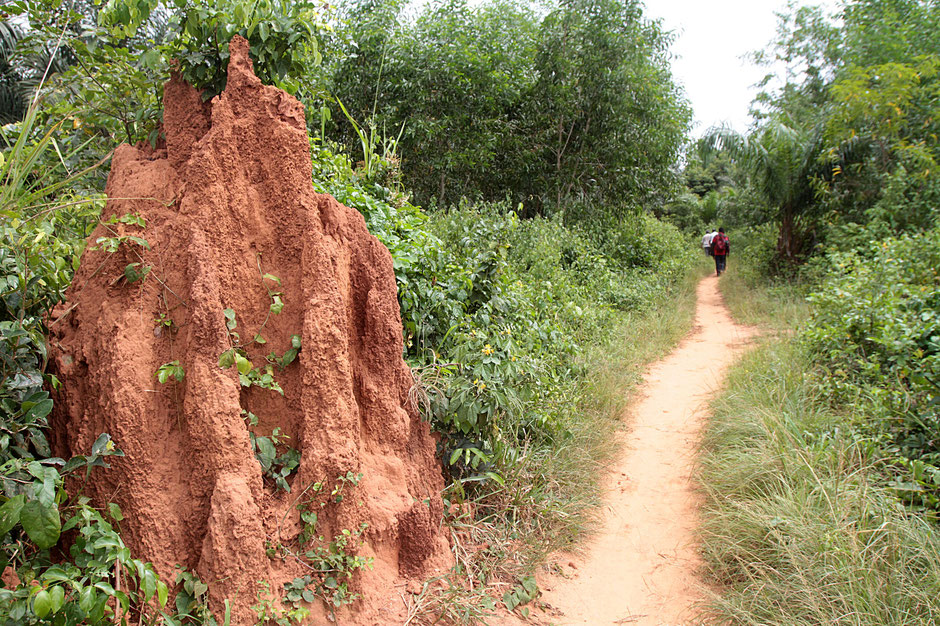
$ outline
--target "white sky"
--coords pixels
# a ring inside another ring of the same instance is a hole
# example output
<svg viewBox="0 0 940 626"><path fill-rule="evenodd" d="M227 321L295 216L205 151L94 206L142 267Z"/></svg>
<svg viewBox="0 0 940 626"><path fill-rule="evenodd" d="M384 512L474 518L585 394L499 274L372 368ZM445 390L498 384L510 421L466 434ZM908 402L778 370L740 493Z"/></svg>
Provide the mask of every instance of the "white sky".
<svg viewBox="0 0 940 626"><path fill-rule="evenodd" d="M785 10L787 0L646 0L646 15L651 18L662 18L664 30L673 31L677 36L672 48L675 58L672 64L674 78L684 87L693 108L694 117L693 136L699 137L712 126L724 122L740 132L747 130L750 120L748 113L750 103L759 91L754 85L768 72L768 68L759 67L743 57L750 52L765 48L775 35L777 20L775 13ZM834 2L811 2L830 6Z"/></svg>

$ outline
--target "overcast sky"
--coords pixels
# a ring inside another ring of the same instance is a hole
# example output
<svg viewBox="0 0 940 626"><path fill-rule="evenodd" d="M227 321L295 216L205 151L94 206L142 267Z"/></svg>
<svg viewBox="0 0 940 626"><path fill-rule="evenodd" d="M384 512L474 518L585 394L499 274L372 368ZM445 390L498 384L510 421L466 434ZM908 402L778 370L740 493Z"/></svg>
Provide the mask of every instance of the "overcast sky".
<svg viewBox="0 0 940 626"><path fill-rule="evenodd" d="M677 36L672 49L677 58L673 59L673 73L676 80L683 85L694 110L693 136L700 136L711 126L725 122L740 132L746 131L750 122L747 109L758 91L755 85L767 71L744 58L749 52L765 48L774 37L777 21L775 14L785 8L787 0L645 0L649 18L662 18L664 30L674 31ZM800 4L835 4L831 2L804 2Z"/></svg>

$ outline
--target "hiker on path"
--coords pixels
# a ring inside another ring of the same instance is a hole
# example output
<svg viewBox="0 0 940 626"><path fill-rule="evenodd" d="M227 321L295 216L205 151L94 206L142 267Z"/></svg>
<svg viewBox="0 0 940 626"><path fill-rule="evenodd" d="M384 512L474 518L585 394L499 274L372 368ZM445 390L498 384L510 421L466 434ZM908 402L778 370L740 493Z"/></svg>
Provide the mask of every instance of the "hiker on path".
<svg viewBox="0 0 940 626"><path fill-rule="evenodd" d="M702 247L706 255L709 256L711 255L711 250L712 242L713 238L717 235L717 230L712 232L706 232L702 239Z"/></svg>
<svg viewBox="0 0 940 626"><path fill-rule="evenodd" d="M730 245L728 237L726 236L723 227L718 229L717 233L711 242L711 252L714 257L717 275L720 276L723 271L725 271L727 254L730 250Z"/></svg>

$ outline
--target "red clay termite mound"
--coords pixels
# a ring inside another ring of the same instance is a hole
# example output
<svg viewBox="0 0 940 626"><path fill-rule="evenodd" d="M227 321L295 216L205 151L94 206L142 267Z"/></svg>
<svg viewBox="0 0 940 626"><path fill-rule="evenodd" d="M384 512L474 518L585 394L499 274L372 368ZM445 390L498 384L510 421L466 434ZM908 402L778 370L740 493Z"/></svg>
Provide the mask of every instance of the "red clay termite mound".
<svg viewBox="0 0 940 626"><path fill-rule="evenodd" d="M61 453L86 453L99 434L107 431L127 456L96 472L87 493L97 505L115 501L123 508L125 539L136 556L152 561L170 583L177 564L194 571L209 587L214 610L227 598L233 602L233 624L253 624L259 592L266 583L275 597L283 595L283 584L306 575L315 592L331 549L374 559L373 568L355 571L348 588L362 598L340 612L344 624L394 623L403 610L398 586L450 564L449 546L440 525L442 480L428 426L418 418L409 399L412 377L402 358L401 325L391 255L367 230L361 214L312 189L310 156L302 106L290 95L261 83L254 74L246 40L232 41L227 89L206 105L195 90L175 78L165 88L165 151L121 145L114 154L103 217L140 216L99 226L92 235L50 341L61 389L55 421ZM158 382L155 371L178 360L184 379ZM273 442L279 459L264 473L254 450L269 458ZM275 475L283 467L289 492L275 485ZM320 601L310 604L313 617L325 615ZM302 348L294 361L289 358L298 342ZM331 580L321 593L334 594Z"/></svg>

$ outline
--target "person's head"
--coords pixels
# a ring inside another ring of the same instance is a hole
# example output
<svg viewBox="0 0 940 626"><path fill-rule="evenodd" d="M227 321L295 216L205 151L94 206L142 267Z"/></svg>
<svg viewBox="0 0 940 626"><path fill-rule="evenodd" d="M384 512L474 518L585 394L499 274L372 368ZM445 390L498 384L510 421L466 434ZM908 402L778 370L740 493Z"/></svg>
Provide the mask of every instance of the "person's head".
<svg viewBox="0 0 940 626"><path fill-rule="evenodd" d="M718 232L723 233L725 232L724 228L722 227L721 226L718 230Z"/></svg>

